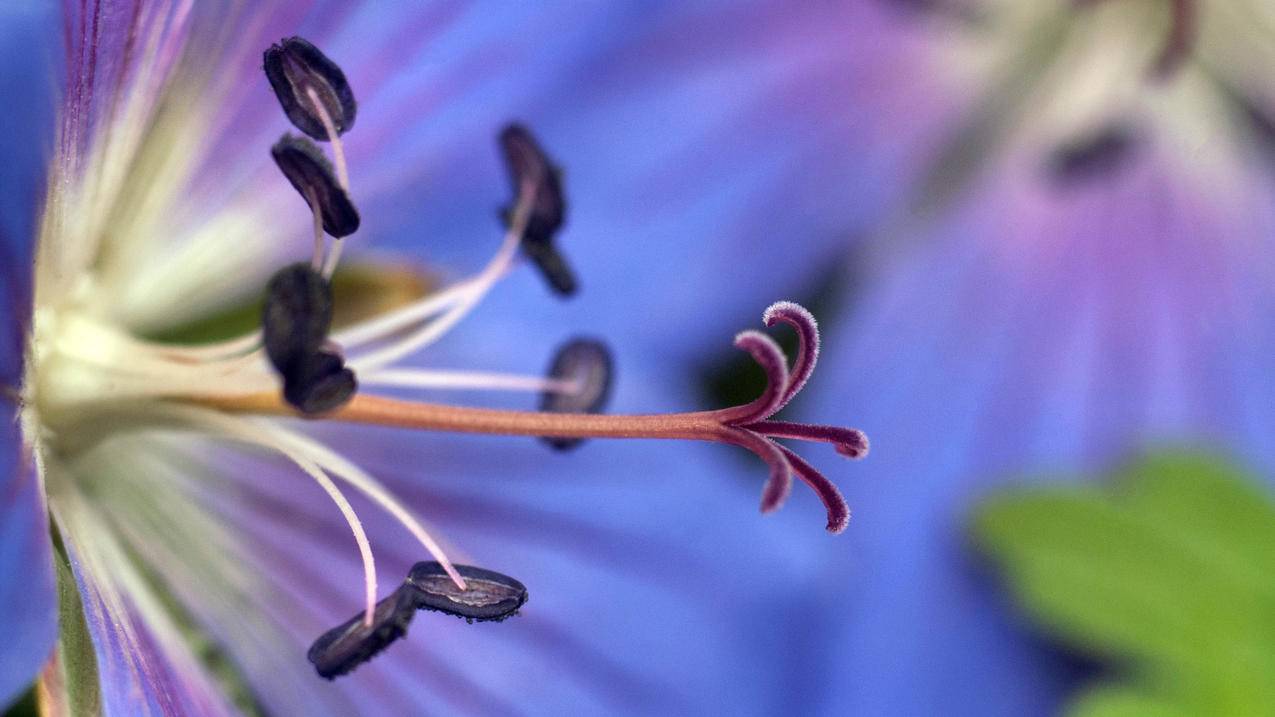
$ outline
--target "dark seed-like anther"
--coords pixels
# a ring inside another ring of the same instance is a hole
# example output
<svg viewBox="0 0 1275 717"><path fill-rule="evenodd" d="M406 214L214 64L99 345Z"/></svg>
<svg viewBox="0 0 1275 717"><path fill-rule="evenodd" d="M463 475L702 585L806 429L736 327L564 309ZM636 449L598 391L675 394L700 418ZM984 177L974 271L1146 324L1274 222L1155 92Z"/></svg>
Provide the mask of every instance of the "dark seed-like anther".
<svg viewBox="0 0 1275 717"><path fill-rule="evenodd" d="M322 217L324 230L330 235L337 238L345 237L358 230L360 223L360 217L351 199L335 178L330 164L320 149L307 139L285 134L272 148L271 152L276 163L294 187L306 201L313 212L316 201Z"/></svg>
<svg viewBox="0 0 1275 717"><path fill-rule="evenodd" d="M524 240L522 247L523 252L535 265L544 279L556 293L562 296L572 296L578 289L578 284L573 271L559 252L550 244L531 243Z"/></svg>
<svg viewBox="0 0 1275 717"><path fill-rule="evenodd" d="M591 339L574 339L561 347L555 355L548 372L549 379L574 384L574 390L568 392L558 391L547 391L542 394L540 411L552 413L597 413L603 410L609 397L613 373L613 363L609 349L601 342ZM543 437L543 441L556 449L565 450L578 446L584 439L577 438Z"/></svg>
<svg viewBox="0 0 1275 717"><path fill-rule="evenodd" d="M1129 126L1116 123L1103 128L1098 132L1059 147L1052 152L1047 161L1048 176L1057 187L1069 187L1082 185L1089 181L1111 176L1124 167L1134 155L1137 147L1137 136Z"/></svg>
<svg viewBox="0 0 1275 717"><path fill-rule="evenodd" d="M565 199L561 183L561 170L552 164L531 134L522 125L510 124L502 131L499 138L516 199L503 213L507 222L512 219L517 204L521 201L530 201L530 210L522 241L523 253L533 261L552 288L561 295L571 295L577 290L578 285L574 274L564 259L553 246L554 239L565 220ZM523 192L531 191L529 200L524 198Z"/></svg>
<svg viewBox="0 0 1275 717"><path fill-rule="evenodd" d="M284 375L290 374L298 362L318 352L326 339L332 322L333 300L329 282L307 263L296 263L277 271L267 285L262 318L263 343L267 354L274 367Z"/></svg>
<svg viewBox="0 0 1275 717"><path fill-rule="evenodd" d="M459 589L445 571L439 562L418 562L410 572L405 584L417 589L417 607L443 612L473 621L500 621L513 615L528 599L527 589L520 581L497 572L466 565L453 565L468 585L466 590Z"/></svg>
<svg viewBox="0 0 1275 717"><path fill-rule="evenodd" d="M357 392L357 380L353 372L347 368L340 357L324 350L300 357L284 375L284 399L304 414L320 414L336 409L348 402Z"/></svg>
<svg viewBox="0 0 1275 717"><path fill-rule="evenodd" d="M362 611L345 623L329 631L316 640L306 655L320 676L330 680L348 673L373 657L406 633L415 611L418 597L416 589L405 584L375 606L372 626L365 625Z"/></svg>
<svg viewBox="0 0 1275 717"><path fill-rule="evenodd" d="M290 37L272 46L264 52L264 70L273 89L290 121L300 130L316 140L326 141L330 138L308 90L312 89L340 135L352 128L356 112L356 102L342 69L309 42L299 37Z"/></svg>

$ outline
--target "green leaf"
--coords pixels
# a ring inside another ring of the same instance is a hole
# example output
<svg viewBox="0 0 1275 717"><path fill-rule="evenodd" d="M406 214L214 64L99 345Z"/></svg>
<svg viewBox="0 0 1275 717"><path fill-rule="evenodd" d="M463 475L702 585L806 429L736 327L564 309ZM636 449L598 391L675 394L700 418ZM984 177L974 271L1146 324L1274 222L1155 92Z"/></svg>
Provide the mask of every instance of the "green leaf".
<svg viewBox="0 0 1275 717"><path fill-rule="evenodd" d="M1090 693L1075 706L1078 715L1170 714L1257 714L1275 704L1275 506L1267 495L1235 469L1213 458L1173 453L1146 460L1118 474L1110 487L1079 486L1026 489L1000 496L983 505L973 522L977 542L1001 567L1025 610L1059 639L1075 649L1116 662L1132 680L1131 688L1108 688Z"/></svg>
<svg viewBox="0 0 1275 717"><path fill-rule="evenodd" d="M1192 713L1169 701L1131 689L1105 686L1085 693L1072 707L1070 711L1073 717L1178 717Z"/></svg>
<svg viewBox="0 0 1275 717"><path fill-rule="evenodd" d="M57 646L57 661L69 715L101 715L100 683L95 651L85 618L79 592L65 547L58 532L53 528L54 558L58 596L59 639Z"/></svg>

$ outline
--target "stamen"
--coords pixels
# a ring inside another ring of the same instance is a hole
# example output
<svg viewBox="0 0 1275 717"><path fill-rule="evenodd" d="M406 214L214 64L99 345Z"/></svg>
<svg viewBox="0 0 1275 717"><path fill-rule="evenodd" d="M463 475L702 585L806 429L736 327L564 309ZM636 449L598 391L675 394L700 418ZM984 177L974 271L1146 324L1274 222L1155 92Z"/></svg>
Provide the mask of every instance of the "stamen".
<svg viewBox="0 0 1275 717"><path fill-rule="evenodd" d="M360 382L362 386L382 386L427 389L531 392L572 393L579 390L579 386L574 382L536 376L480 372L439 370L383 369L372 373L361 375Z"/></svg>
<svg viewBox="0 0 1275 717"><path fill-rule="evenodd" d="M1129 125L1121 122L1113 122L1086 136L1082 136L1053 150L1047 158L1045 169L1049 180L1058 188L1069 188L1082 186L1094 180L1109 177L1128 164L1135 155L1139 144L1137 135Z"/></svg>
<svg viewBox="0 0 1275 717"><path fill-rule="evenodd" d="M265 73L289 120L300 130L314 139L323 141L328 139L328 133L319 112L326 112L339 135L348 131L353 124L357 107L352 91L341 68L309 42L299 37L289 37L265 50L263 61Z"/></svg>
<svg viewBox="0 0 1275 717"><path fill-rule="evenodd" d="M458 585L450 579L447 569L438 562L420 562L413 567L403 584L388 597L377 604L370 620L358 615L321 636L309 650L307 656L320 676L330 680L348 673L381 652L392 643L405 635L415 612L420 609L437 611L463 618L472 623L476 621L502 621L514 615L528 600L528 592L520 581L497 572L466 565L454 566L466 577L467 587Z"/></svg>
<svg viewBox="0 0 1275 717"><path fill-rule="evenodd" d="M321 272L324 267L323 258L326 247L325 234L320 202L312 188L307 188L305 198L312 210L313 222L313 246L311 262L311 267L317 272ZM330 279L330 275L324 274L325 278Z"/></svg>
<svg viewBox="0 0 1275 717"><path fill-rule="evenodd" d="M372 476L324 445L305 436L271 423L261 422L257 424L259 432L270 437L281 445L290 446L308 456L317 464L338 478L347 482L385 510L407 530L446 571L458 588L465 589L465 581L454 567L440 546L419 521L387 488Z"/></svg>
<svg viewBox="0 0 1275 717"><path fill-rule="evenodd" d="M317 113L326 133L326 138L332 146L337 177L341 187L348 192L349 188L349 182L348 169L344 154L343 144L340 139L335 123L325 108L320 104L318 96L314 88L310 86L307 90L307 95L315 102Z"/></svg>
<svg viewBox="0 0 1275 717"><path fill-rule="evenodd" d="M323 226L326 232L336 238L346 237L359 229L360 217L348 194L333 175L331 165L320 149L308 139L286 134L272 148L271 153L276 163L294 187L314 210L316 200L323 219Z"/></svg>
<svg viewBox="0 0 1275 717"><path fill-rule="evenodd" d="M485 268L474 279L473 287L462 294L448 311L433 321L396 342L372 353L351 358L350 363L359 373L368 372L384 367L429 344L444 334L470 311L507 271L516 254L522 234L531 211L529 195L515 208L513 224L507 232L501 246Z"/></svg>
<svg viewBox="0 0 1275 717"><path fill-rule="evenodd" d="M364 619L363 615L357 615L345 623L329 631L316 640L307 653L307 657L321 677L331 680L348 673L381 652L396 640L404 636L416 611L417 591L412 586L404 585L376 605L371 621Z"/></svg>
<svg viewBox="0 0 1275 717"><path fill-rule="evenodd" d="M259 329L235 338L207 344L191 346L153 345L152 347L158 352L180 361L200 362L205 361L215 361L242 356L251 353L261 346L262 333Z"/></svg>
<svg viewBox="0 0 1275 717"><path fill-rule="evenodd" d="M317 114L323 125L329 141L332 147L338 181L347 198L350 188L348 171L343 144L333 120L321 102L317 93L313 87L308 87L307 94L313 101ZM332 249L323 268L323 275L329 279L333 275L338 264L344 246L343 237L333 235L335 239Z"/></svg>
<svg viewBox="0 0 1275 717"><path fill-rule="evenodd" d="M364 625L373 626L375 614L377 583L374 558L367 535L355 511L342 492L320 468L302 456L285 452L288 457L315 480L339 508L346 520L357 543L363 564L366 596L366 606L364 616Z"/></svg>
<svg viewBox="0 0 1275 717"><path fill-rule="evenodd" d="M614 371L612 358L606 345L594 339L574 339L561 347L555 355L548 372L550 378L560 384L564 383L575 387L574 392L546 391L542 394L540 410L549 413L600 413L609 398ZM558 450L566 450L579 446L584 440L577 438L541 437L545 443Z"/></svg>
<svg viewBox="0 0 1275 717"><path fill-rule="evenodd" d="M356 393L358 386L354 373L345 366L340 356L326 351L319 351L300 357L284 375L284 399L304 414L313 415L329 412L347 403Z"/></svg>
<svg viewBox="0 0 1275 717"><path fill-rule="evenodd" d="M296 263L277 271L267 285L262 317L262 334L266 353L274 367L285 376L292 373L297 363L319 351L327 338L333 315L333 302L330 284L308 264Z"/></svg>
<svg viewBox="0 0 1275 717"><path fill-rule="evenodd" d="M449 308L480 289L482 273L454 284L443 290L381 316L340 331L334 338L344 346L351 347L385 340L398 332L405 330L434 315ZM508 270L511 266L505 265L504 270Z"/></svg>
<svg viewBox="0 0 1275 717"><path fill-rule="evenodd" d="M470 622L479 621L502 621L514 615L528 599L527 589L520 581L497 572L467 565L454 566L466 580L466 589L459 589L438 562L420 562L413 567L405 583L420 591L417 604L419 608L437 611L463 618Z"/></svg>
<svg viewBox="0 0 1275 717"><path fill-rule="evenodd" d="M539 268L542 275L552 288L563 297L576 293L578 285L573 272L554 246L554 239L565 220L565 199L561 183L561 170L552 164L531 134L522 125L510 124L502 131L499 137L517 203L527 201L529 191L532 210L525 230L522 234L522 248L524 253ZM506 209L504 213L507 221L514 212Z"/></svg>
<svg viewBox="0 0 1275 717"><path fill-rule="evenodd" d="M333 315L331 285L308 264L298 262L275 273L268 285L262 320L264 342L268 358L284 380L284 399L305 414L311 415L330 411L346 403L357 391L357 382L352 371L345 367L343 358L326 342Z"/></svg>

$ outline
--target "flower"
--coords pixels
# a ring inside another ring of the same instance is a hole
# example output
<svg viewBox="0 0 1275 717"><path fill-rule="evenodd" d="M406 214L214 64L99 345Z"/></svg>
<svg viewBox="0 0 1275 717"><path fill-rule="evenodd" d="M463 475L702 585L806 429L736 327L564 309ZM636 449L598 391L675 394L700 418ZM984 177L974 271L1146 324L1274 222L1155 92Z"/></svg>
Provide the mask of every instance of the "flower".
<svg viewBox="0 0 1275 717"><path fill-rule="evenodd" d="M813 317L789 301L772 305L762 320L796 329L800 347L792 368L772 339L752 330L735 338L768 375L767 392L746 406L684 414L625 416L597 414L610 383L609 355L595 340L566 343L545 377L418 369L403 361L450 330L526 253L558 291L571 293L562 259L553 252L557 174L527 131L511 126L502 141L515 186L505 239L486 267L471 277L332 331L333 290L347 233L373 228L377 190L392 185L394 166L368 172L363 196L356 159L385 156L373 148L394 142L392 121L348 102L343 70L308 42L290 37L267 49L264 68L284 113L240 81L258 75L259 54L294 21L286 8L239 17L247 31L227 33L217 6L139 2L69 11L68 79L31 275L13 280L23 360L7 397L20 415L23 452L15 464L14 544L36 587L50 546L34 536L53 531L61 620L57 658L41 674L41 699L53 712L214 712L262 707L279 713L373 711L377 705L420 706L413 682L431 678L457 706L499 708L505 691L533 689L562 701L561 687L524 681L552 664L533 666L490 637L468 652L487 665L483 682L470 682L454 663L416 648L413 659L357 673L354 686L299 681L297 640L331 606L362 594L362 610L332 633L310 632L310 660L323 678L350 672L402 635L415 607L451 605L453 614L478 619L506 616L526 598L516 578L455 563L399 493L333 446L379 440L358 430L295 422L299 414L343 423L543 436L560 447L584 437L650 437L706 440L739 445L761 456L770 469L761 508L778 509L796 474L827 505L829 530L842 530L849 514L834 485L774 438L826 441L851 458L863 455L867 442L854 430L770 420L809 379L819 348ZM261 330L195 347L155 338L258 292L267 287ZM522 412L426 404L375 393L375 386L409 392L420 388L520 390L542 394L542 411ZM318 496L335 502L362 557L362 589L350 589L331 568L348 539L332 531ZM564 660L589 654L553 623L531 622L532 639ZM364 520L368 508L383 509L414 542L407 551L373 549L402 543ZM386 599L375 556L389 554L396 564L419 562ZM393 84L393 62L346 70L378 90ZM589 678L629 679L605 654L575 669ZM283 113L305 134L328 144L333 159L307 139L257 140L278 132ZM288 265L303 228L314 226L312 261ZM634 585L632 605L664 606L673 601ZM308 496L282 469L323 489ZM449 498L458 511L477 501L460 491ZM312 210L312 219L286 215L301 206L294 189ZM616 608L588 605L585 611L606 617ZM24 601L38 610L50 601L29 594ZM414 503L450 497L421 491ZM581 611L581 605L559 600L558 609ZM500 502L477 506L500 513Z"/></svg>
<svg viewBox="0 0 1275 717"><path fill-rule="evenodd" d="M1071 692L1082 667L1027 629L966 545L971 508L994 488L1040 475L1071 480L1101 474L1135 454L1165 444L1205 444L1270 469L1271 369L1272 174L1269 157L1272 96L1262 71L1274 52L1266 3L1112 2L922 3L895 11L898 32L886 44L930 65L922 80L900 71L889 81L919 94L941 88L945 123L915 190L854 256L860 284L841 308L822 368L836 385L805 406L813 415L848 404L880 446L854 499L876 507L857 521L845 559L831 567L813 601L845 616L827 642L824 704L852 713L1035 714L1053 712Z"/></svg>

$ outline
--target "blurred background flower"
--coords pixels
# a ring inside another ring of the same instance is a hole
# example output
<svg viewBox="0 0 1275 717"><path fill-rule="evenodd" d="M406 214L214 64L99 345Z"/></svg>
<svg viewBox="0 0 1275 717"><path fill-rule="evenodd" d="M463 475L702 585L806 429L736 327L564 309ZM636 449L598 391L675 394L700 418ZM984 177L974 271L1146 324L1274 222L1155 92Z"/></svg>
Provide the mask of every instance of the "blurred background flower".
<svg viewBox="0 0 1275 717"><path fill-rule="evenodd" d="M405 645L331 689L213 635L265 705L280 713L322 707L373 712L387 704L453 711L710 711L863 714L1018 714L1056 711L1095 670L1087 655L1058 649L1033 628L967 539L970 513L994 490L1038 476L1090 480L1141 451L1176 442L1223 451L1267 477L1275 467L1267 436L1275 419L1271 308L1271 88L1260 72L1275 59L1275 15L1260 1L1202 5L1184 0L997 2L857 0L800 7L780 3L431 5L414 12L340 3L282 7L254 31L267 43L283 34L307 35L344 64L363 104L349 147L371 250L407 255L431 269L459 273L487 257L507 190L492 138L506 119L526 120L564 167L573 212L562 244L583 279L580 298L558 305L527 272L513 277L427 360L527 371L527 353L583 331L612 339L620 368L616 411L700 407L748 377L722 346L772 298L811 300L825 324L826 354L810 394L790 411L808 420L850 420L874 438L868 462L834 469L856 512L845 536L822 535L815 501L799 493L785 512L762 520L752 513L758 468L714 447L590 444L571 456L546 455L531 443L357 434L362 458L474 556L498 556L533 592L526 616L491 630L446 624L419 626ZM4 230L21 266L52 133L56 12L13 5L3 18L7 95L30 98L3 115ZM309 522L257 519L248 545L280 546L298 576L358 570L319 503L289 505ZM219 140L231 159L207 180L243 182L282 125L252 58L242 68L245 115ZM198 498L232 514L277 514L288 485L260 484L245 466L241 489ZM5 525L2 559L22 566L33 490L19 480ZM19 693L46 654L38 649L0 652L0 701ZM15 621L34 645L49 645L48 617L16 587L29 580L0 583L0 598L39 614ZM336 594L291 627L314 635L349 611ZM334 536L330 551L310 552L306 532ZM208 625L232 623L234 612L193 616ZM7 384L18 365L1 351Z"/></svg>
<svg viewBox="0 0 1275 717"><path fill-rule="evenodd" d="M1177 443L1221 450L1268 477L1274 468L1268 435L1275 410L1271 400L1272 202L1269 83L1260 76L1275 48L1269 5L1257 3L1114 2L897 3L905 34L939 57L928 76L964 106L951 117L927 174L856 255L861 281L842 303L842 321L831 331L824 368L839 380L813 403L813 414L848 406L875 441L847 551L825 575L825 606L850 604L818 661L856 679L831 679L824 706L869 714L1020 714L1054 710L1090 668L1045 648L966 545L966 522L973 506L994 488L1026 480L1095 478L1143 451Z"/></svg>

